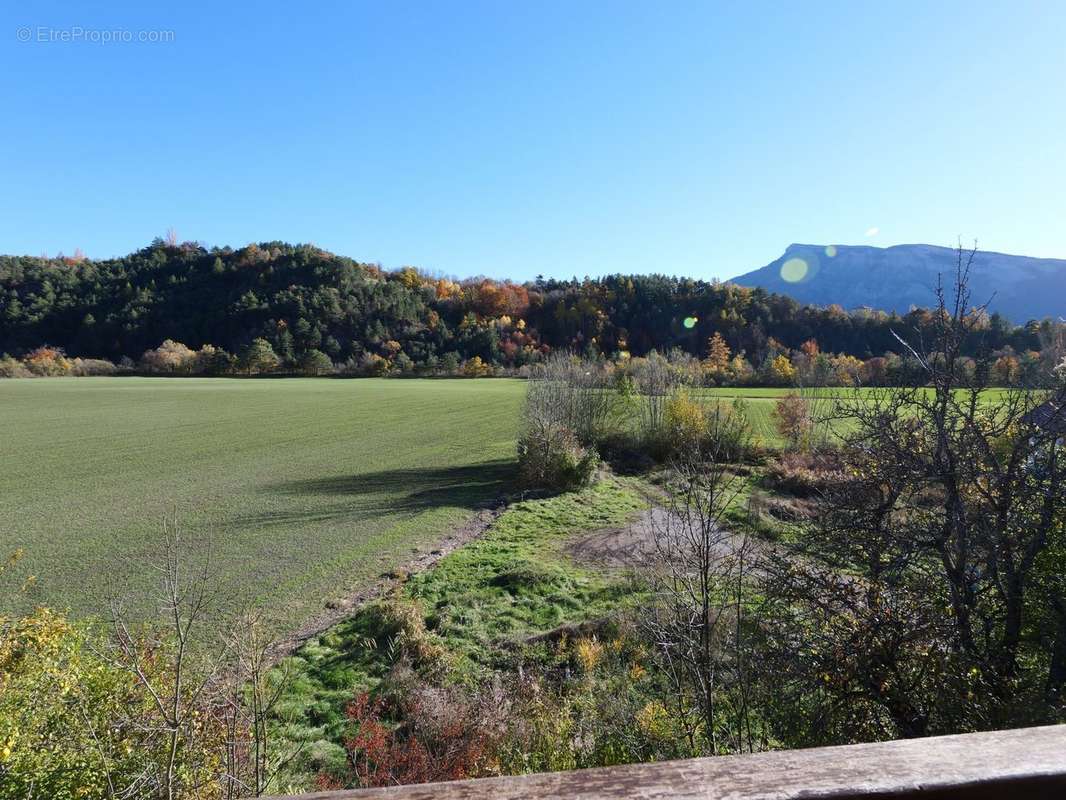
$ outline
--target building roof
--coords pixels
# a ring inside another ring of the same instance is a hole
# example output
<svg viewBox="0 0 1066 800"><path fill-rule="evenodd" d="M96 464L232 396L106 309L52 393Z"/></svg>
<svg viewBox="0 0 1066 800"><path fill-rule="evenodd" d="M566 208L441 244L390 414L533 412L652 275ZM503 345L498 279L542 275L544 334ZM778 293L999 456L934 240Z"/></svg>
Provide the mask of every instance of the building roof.
<svg viewBox="0 0 1066 800"><path fill-rule="evenodd" d="M1023 417L1023 422L1058 435L1066 435L1066 390L1063 390L1056 396L1035 408Z"/></svg>

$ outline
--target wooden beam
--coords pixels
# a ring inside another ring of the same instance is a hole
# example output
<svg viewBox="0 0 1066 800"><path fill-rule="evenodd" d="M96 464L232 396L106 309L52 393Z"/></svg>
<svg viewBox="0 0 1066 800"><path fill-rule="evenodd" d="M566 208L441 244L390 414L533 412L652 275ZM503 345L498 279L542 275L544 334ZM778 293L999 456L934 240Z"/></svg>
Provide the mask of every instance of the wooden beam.
<svg viewBox="0 0 1066 800"><path fill-rule="evenodd" d="M843 800L850 798L956 798L979 799L1066 798L1066 725L865 744L696 759L446 783L414 785L372 790L337 791L299 795L300 800L508 800L637 798L644 800L785 800L804 798Z"/></svg>

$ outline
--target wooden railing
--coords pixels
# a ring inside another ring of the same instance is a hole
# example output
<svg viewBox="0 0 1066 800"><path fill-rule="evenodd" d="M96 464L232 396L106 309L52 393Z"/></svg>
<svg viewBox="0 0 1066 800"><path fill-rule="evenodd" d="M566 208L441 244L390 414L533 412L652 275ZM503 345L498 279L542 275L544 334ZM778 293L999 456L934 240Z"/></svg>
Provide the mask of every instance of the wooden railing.
<svg viewBox="0 0 1066 800"><path fill-rule="evenodd" d="M1031 798L1066 799L1066 725L876 743L657 763L446 783L414 785L372 790L339 791L299 795L300 800L543 800L556 797L589 800L612 798L730 800L787 800L791 798L867 798L960 798L988 800L1017 800Z"/></svg>

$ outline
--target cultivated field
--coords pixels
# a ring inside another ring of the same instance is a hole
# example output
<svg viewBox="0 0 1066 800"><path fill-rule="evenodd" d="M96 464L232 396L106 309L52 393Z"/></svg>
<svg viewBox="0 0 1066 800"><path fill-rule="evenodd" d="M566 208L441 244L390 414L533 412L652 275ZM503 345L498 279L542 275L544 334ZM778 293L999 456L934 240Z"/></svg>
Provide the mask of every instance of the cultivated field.
<svg viewBox="0 0 1066 800"><path fill-rule="evenodd" d="M784 441L777 431L773 415L774 408L778 399L794 389L774 388L742 388L699 389L697 395L706 402L716 399L727 407L739 398L743 403L746 415L751 427L751 433L755 443L766 447L775 448L782 446ZM816 413L828 413L834 396L841 396L850 391L845 389L820 389L813 393L826 401L822 409L811 409ZM837 430L843 430L843 423L836 422L833 427Z"/></svg>
<svg viewBox="0 0 1066 800"><path fill-rule="evenodd" d="M523 384L517 381L406 380L73 378L0 382L0 555L24 547L23 572L37 575L33 590L22 596L0 585L0 608L23 607L42 601L82 615L103 609L110 583L129 572L128 559L143 558L155 542L164 516L176 517L186 532L211 535L215 568L243 597L264 601L283 629L320 611L325 600L339 597L428 546L478 504L500 495L513 472L514 444ZM151 579L146 570L137 569L130 589Z"/></svg>
<svg viewBox="0 0 1066 800"><path fill-rule="evenodd" d="M44 603L85 615L105 609L107 595L116 589L143 590L152 576L143 566L157 542L164 517L176 519L189 535L208 537L215 571L243 601L262 601L275 615L279 629L288 629L321 611L325 602L343 597L437 540L475 507L507 491L514 472L514 447L524 383L510 380L413 380L72 378L0 382L0 557L23 547L22 573L37 576L32 590L21 595L0 584L0 611ZM784 389L699 390L705 401L743 399L756 438L769 447L780 442L770 413Z"/></svg>

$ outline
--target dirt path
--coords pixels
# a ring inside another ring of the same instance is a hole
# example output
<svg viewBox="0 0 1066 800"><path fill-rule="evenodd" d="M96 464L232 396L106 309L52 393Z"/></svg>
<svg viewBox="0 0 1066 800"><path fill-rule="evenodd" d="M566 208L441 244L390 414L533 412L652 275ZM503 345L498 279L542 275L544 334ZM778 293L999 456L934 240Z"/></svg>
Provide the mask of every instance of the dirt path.
<svg viewBox="0 0 1066 800"><path fill-rule="evenodd" d="M638 568L649 564L656 556L656 538L685 530L683 520L667 508L655 505L643 512L632 521L622 526L603 529L578 538L567 545L566 550L571 557L580 562L608 569ZM745 536L721 528L717 533L714 545L720 557L725 558L736 554ZM766 553L768 545L748 535L746 548L755 553Z"/></svg>
<svg viewBox="0 0 1066 800"><path fill-rule="evenodd" d="M386 595L401 585L408 576L428 569L447 555L483 535L507 507L503 500L491 507L479 510L461 526L452 530L430 550L418 553L407 561L394 567L371 586L362 589L339 601L331 601L325 610L306 622L295 632L279 640L270 650L270 661L275 662L294 652L311 639L351 616L358 606Z"/></svg>
<svg viewBox="0 0 1066 800"><path fill-rule="evenodd" d="M671 524L669 511L654 505L628 523L621 526L602 529L576 539L565 547L568 554L578 562L609 568L619 568L636 567L646 563L655 554L654 531Z"/></svg>

